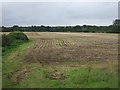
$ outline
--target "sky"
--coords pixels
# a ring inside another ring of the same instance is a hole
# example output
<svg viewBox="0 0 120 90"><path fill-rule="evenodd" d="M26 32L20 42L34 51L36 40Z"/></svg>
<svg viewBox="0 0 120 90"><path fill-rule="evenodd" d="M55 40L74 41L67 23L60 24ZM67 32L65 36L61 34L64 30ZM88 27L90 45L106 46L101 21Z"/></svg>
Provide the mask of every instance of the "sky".
<svg viewBox="0 0 120 90"><path fill-rule="evenodd" d="M5 26L11 26L15 25L24 26L36 25L57 26L62 26L79 25L101 25L99 26L111 25L113 22L118 16L118 3L116 2L3 2L2 5L2 25Z"/></svg>

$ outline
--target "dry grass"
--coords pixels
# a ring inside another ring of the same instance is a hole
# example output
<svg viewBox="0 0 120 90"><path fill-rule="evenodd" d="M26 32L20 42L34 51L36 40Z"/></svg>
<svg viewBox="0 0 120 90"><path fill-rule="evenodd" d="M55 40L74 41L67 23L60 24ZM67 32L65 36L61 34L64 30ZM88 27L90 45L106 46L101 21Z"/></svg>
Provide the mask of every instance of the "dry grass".
<svg viewBox="0 0 120 90"><path fill-rule="evenodd" d="M35 43L34 46L29 50L26 56L25 61L33 62L48 63L58 62L77 61L104 61L117 60L118 56L118 45L117 34L107 34L89 33L63 33L53 32L55 33L41 32L38 33L34 32L25 32L28 36L31 39L36 42Z"/></svg>

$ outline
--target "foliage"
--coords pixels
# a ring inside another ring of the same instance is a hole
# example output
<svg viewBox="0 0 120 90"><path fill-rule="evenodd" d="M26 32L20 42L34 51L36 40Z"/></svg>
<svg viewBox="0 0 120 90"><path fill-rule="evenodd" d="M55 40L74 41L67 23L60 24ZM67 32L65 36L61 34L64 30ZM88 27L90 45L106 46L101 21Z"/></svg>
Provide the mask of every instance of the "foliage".
<svg viewBox="0 0 120 90"><path fill-rule="evenodd" d="M113 32L117 32L118 34L120 31L120 19L116 19L113 23Z"/></svg>
<svg viewBox="0 0 120 90"><path fill-rule="evenodd" d="M120 25L120 19L117 19L113 21L113 25Z"/></svg>
<svg viewBox="0 0 120 90"><path fill-rule="evenodd" d="M24 33L16 31L11 33L10 33L7 35L9 39L13 41L18 40L28 41L28 38Z"/></svg>
<svg viewBox="0 0 120 90"><path fill-rule="evenodd" d="M15 25L12 27L4 27L3 25L2 30L4 32L9 32L17 30L17 31L32 32L86 32L101 33L120 33L120 31L114 27L116 24L119 25L120 25L120 24L117 24L120 22L117 18L113 23L113 25L105 26L97 26L93 25L95 26L90 25L86 25L80 26L81 25L71 26L42 26L44 25L38 26L34 26L24 27L16 25Z"/></svg>
<svg viewBox="0 0 120 90"><path fill-rule="evenodd" d="M10 45L10 41L7 35L3 34L2 37L2 45L3 47L8 46Z"/></svg>
<svg viewBox="0 0 120 90"><path fill-rule="evenodd" d="M12 32L7 35L3 34L2 37L2 48L3 46L2 50L3 52L7 50L6 49L13 47L17 47L16 46L21 44L27 41L28 41L28 37L23 33L22 32L18 32L14 31L16 32Z"/></svg>

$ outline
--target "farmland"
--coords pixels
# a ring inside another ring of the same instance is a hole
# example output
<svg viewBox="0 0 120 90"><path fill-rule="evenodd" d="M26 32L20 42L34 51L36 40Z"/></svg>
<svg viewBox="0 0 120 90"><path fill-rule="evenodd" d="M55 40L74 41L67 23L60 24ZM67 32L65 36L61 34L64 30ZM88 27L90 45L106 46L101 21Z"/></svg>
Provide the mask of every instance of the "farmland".
<svg viewBox="0 0 120 90"><path fill-rule="evenodd" d="M100 33L76 33L50 32L24 32L28 37L30 40L30 42L21 45L20 47L12 49L6 52L5 53L3 57L3 87L6 88L60 88L114 88L118 87L117 82L118 77L117 79L118 55L118 34Z"/></svg>

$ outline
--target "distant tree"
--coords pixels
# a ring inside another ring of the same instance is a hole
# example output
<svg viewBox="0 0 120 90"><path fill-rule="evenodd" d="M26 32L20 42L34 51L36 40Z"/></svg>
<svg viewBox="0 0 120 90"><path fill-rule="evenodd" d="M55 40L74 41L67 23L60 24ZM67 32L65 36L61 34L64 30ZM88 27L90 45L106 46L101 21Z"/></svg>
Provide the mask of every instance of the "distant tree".
<svg viewBox="0 0 120 90"><path fill-rule="evenodd" d="M15 25L12 27L13 31L20 31L20 29L18 25Z"/></svg>
<svg viewBox="0 0 120 90"><path fill-rule="evenodd" d="M119 33L120 31L119 29L120 25L120 19L115 19L117 20L114 20L113 24L108 26L97 26L93 25L95 26L90 25L86 25L80 26L81 25L71 26L45 26L43 25L39 26L31 25L33 26L24 27L16 25L15 25L11 27L6 27L4 26L1 31L1 28L0 31L6 32L17 31L22 31L26 32L24 31L31 32L47 32L45 31L50 32L87 32L102 33Z"/></svg>
<svg viewBox="0 0 120 90"><path fill-rule="evenodd" d="M17 25L13 25L14 29L16 27L20 27Z"/></svg>
<svg viewBox="0 0 120 90"><path fill-rule="evenodd" d="M86 28L87 25L83 25L83 28Z"/></svg>
<svg viewBox="0 0 120 90"><path fill-rule="evenodd" d="M3 25L2 28L5 28Z"/></svg>
<svg viewBox="0 0 120 90"><path fill-rule="evenodd" d="M120 25L120 19L116 19L113 21L113 25L116 26Z"/></svg>
<svg viewBox="0 0 120 90"><path fill-rule="evenodd" d="M113 22L113 28L112 32L119 33L120 33L120 19L115 19Z"/></svg>

